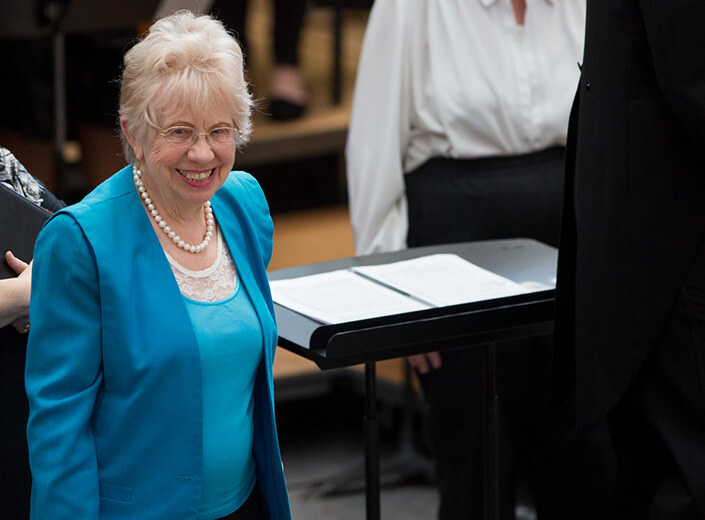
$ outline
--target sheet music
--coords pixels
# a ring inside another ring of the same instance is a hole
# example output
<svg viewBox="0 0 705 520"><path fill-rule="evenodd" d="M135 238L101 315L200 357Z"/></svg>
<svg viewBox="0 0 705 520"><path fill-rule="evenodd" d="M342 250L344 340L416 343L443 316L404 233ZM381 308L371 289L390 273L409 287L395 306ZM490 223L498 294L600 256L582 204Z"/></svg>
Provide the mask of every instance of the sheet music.
<svg viewBox="0 0 705 520"><path fill-rule="evenodd" d="M435 306L444 306L491 299L530 292L518 284L469 262L454 254L436 254L423 257L381 265L357 267L351 269Z"/></svg>
<svg viewBox="0 0 705 520"><path fill-rule="evenodd" d="M340 323L425 309L429 306L365 278L348 270L339 270L331 272L270 282L273 299L279 304L324 323Z"/></svg>

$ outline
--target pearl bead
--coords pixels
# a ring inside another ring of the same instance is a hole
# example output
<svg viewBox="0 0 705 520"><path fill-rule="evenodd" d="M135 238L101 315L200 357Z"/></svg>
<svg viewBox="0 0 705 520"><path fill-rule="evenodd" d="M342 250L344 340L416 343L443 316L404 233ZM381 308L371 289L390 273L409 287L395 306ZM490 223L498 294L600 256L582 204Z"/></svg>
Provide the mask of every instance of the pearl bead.
<svg viewBox="0 0 705 520"><path fill-rule="evenodd" d="M133 180L140 196L142 198L146 208L157 224L178 247L183 249L192 253L199 253L206 249L212 239L214 227L214 219L210 201L206 201L203 206L206 223L206 233L202 242L197 245L188 244L167 225L164 219L160 216L156 207L150 197L142 180L142 173L138 168L134 168L133 173Z"/></svg>

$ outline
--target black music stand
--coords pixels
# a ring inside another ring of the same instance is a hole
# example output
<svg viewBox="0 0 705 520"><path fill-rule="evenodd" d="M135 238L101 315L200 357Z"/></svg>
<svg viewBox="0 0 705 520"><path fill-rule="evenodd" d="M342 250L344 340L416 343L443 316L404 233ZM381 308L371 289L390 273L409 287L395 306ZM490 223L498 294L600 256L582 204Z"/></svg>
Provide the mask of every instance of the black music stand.
<svg viewBox="0 0 705 520"><path fill-rule="evenodd" d="M279 332L279 345L314 362L323 370L365 364L365 450L366 516L367 520L378 520L380 516L379 446L376 399L375 362L435 350L474 346L484 348L485 400L485 473L486 519L499 520L499 480L498 403L495 366L496 344L504 341L551 334L553 329L554 303L554 289L548 289L509 297L336 324L323 324L275 303ZM530 239L507 239L415 248L397 252L349 258L279 270L269 273L270 280L286 279L356 266L382 264L437 253L454 253L480 266L516 282L535 282L539 286L554 287L557 251L553 248Z"/></svg>

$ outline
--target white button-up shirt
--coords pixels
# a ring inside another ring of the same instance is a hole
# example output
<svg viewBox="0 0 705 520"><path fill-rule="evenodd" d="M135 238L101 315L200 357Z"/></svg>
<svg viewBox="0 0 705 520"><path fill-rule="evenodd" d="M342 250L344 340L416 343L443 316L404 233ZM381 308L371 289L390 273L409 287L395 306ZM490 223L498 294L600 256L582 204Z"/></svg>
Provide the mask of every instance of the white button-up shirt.
<svg viewBox="0 0 705 520"><path fill-rule="evenodd" d="M510 0L375 0L367 27L356 81L351 121L346 149L347 174L351 216L358 255L404 248L408 226L403 176L432 157L446 157L463 159L525 153L565 143L569 112L579 78L578 62L582 60L586 0L528 0L524 26L517 25Z"/></svg>

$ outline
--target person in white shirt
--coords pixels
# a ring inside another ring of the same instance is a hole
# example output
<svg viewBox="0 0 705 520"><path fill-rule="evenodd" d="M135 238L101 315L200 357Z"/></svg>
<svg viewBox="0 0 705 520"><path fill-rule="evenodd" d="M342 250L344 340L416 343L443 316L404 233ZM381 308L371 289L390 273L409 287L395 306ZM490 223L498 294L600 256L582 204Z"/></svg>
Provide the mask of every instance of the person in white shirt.
<svg viewBox="0 0 705 520"><path fill-rule="evenodd" d="M346 154L349 203L357 253L361 255L416 246L496 238L529 237L557 246L562 203L564 149L570 108L577 86L584 39L585 0L376 0L370 16L357 75ZM431 405L431 433L441 494L440 519L482 518L481 410L481 351L463 349L410 357L409 361L422 375L422 385ZM501 470L515 473L514 455L531 436L526 432L512 435L545 408L550 382L551 344L543 340L524 347L512 344L499 352L500 391L506 408L504 440L510 464ZM501 472L503 501L513 500L514 479ZM513 507L506 506L502 518L513 518Z"/></svg>

